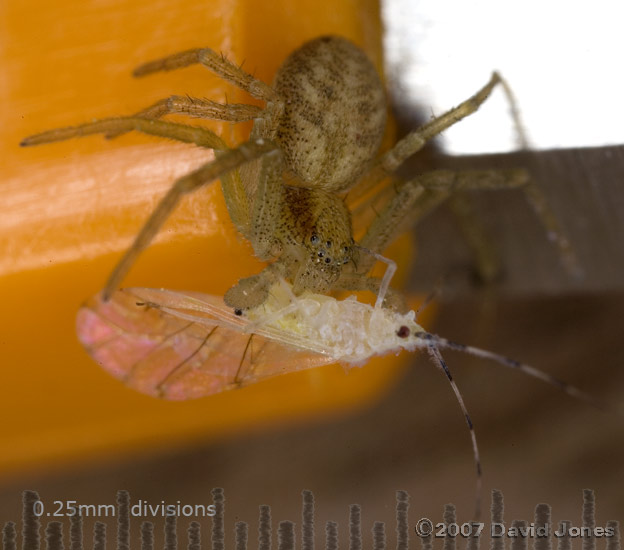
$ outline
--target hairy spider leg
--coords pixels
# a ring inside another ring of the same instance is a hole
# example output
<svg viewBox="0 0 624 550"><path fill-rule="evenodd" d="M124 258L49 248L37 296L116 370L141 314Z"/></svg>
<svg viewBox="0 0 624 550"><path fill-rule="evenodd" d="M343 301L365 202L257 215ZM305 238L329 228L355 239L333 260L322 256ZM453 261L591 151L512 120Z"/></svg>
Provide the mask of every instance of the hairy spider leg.
<svg viewBox="0 0 624 550"><path fill-rule="evenodd" d="M419 128L411 132L378 158L368 175L362 183L349 192L349 201L356 202L369 192L382 180L393 173L406 160L424 147L427 142L451 126L477 111L489 96L492 90L501 80L499 74L494 72L487 84L471 97L438 117L434 118Z"/></svg>
<svg viewBox="0 0 624 550"><path fill-rule="evenodd" d="M209 183L235 170L244 164L275 150L275 146L271 142L259 140L255 142L248 142L236 148L224 152L215 160L205 164L198 169L176 180L171 188L161 200L136 237L132 245L126 252L111 274L105 286L103 293L104 300L108 300L111 294L119 285L139 254L146 248L178 203L182 196L193 192L200 187Z"/></svg>
<svg viewBox="0 0 624 550"><path fill-rule="evenodd" d="M223 56L208 48L202 48L180 52L142 64L133 71L133 76L142 77L158 72L175 70L195 64L201 64L218 76L247 92L254 97L269 102L279 102L274 90L263 82L253 77ZM238 104L222 104L210 100L174 95L161 100L135 115L146 118L159 118L168 114L180 114L195 117L233 122L241 122L260 118L263 109L254 105ZM106 136L112 138L119 136L124 132L116 132Z"/></svg>
<svg viewBox="0 0 624 550"><path fill-rule="evenodd" d="M455 192L479 189L498 189L519 187L524 184L528 176L524 170L456 171L441 170L426 173L406 182L399 182L394 188L396 194L385 205L377 215L360 241L360 245L376 252L380 253L397 237L436 206ZM365 273L372 267L373 257L363 257L357 268L358 273Z"/></svg>
<svg viewBox="0 0 624 550"><path fill-rule="evenodd" d="M208 48L185 51L143 64L134 70L133 76L142 77L156 72L174 70L199 63L220 77L247 92L253 97L267 102L266 110L253 105L237 104L223 104L191 97L173 96L163 99L137 114L142 117L157 118L170 114L181 114L203 118L239 122L255 120L254 130L250 139L272 137L272 121L277 121L283 105L272 88L249 74L223 56ZM279 215L283 167L281 157L272 155L257 166L248 166L244 184L223 186L224 195L232 221L242 234L251 242L258 257L265 260L270 259L273 242L272 230ZM266 291L284 271L279 264L243 281L239 290L245 294L254 292L264 296ZM252 170L259 176L256 180L251 174ZM258 181L257 188L250 184Z"/></svg>
<svg viewBox="0 0 624 550"><path fill-rule="evenodd" d="M223 178L222 184L227 207L234 224L255 246L260 257L267 257L269 247L266 237L267 222L276 212L263 206L274 204L278 193L275 174L282 172L281 158L273 158L268 164L261 163L261 174L257 190L245 188L237 171L227 174L242 165L260 157L275 147L256 138L272 133L261 122L263 109L250 105L224 105L210 101L187 97L171 96L151 106L134 116L110 118L74 127L53 130L25 139L21 145L33 145L96 133L104 133L108 137L115 137L132 130L174 139L214 149L218 158L229 153L220 153L228 148L217 135L207 129L161 121L156 118L171 113L177 113L236 122L257 118L258 127L249 142L238 148L245 158L232 167L232 156L223 162L224 170L216 170ZM267 115L271 116L281 110L281 104L272 88L247 73L214 51L205 48L183 52L142 65L134 71L134 76L143 76L157 71L178 69L195 63L201 63L219 76L239 87L254 97L270 102ZM141 250L147 245L183 195L208 182L202 167L196 172L179 180L162 200L110 277L104 292L105 299L121 280ZM264 185L265 175L273 180ZM265 277L268 283L273 283L274 277ZM254 149L258 154L246 155ZM187 186L192 179L195 183Z"/></svg>
<svg viewBox="0 0 624 550"><path fill-rule="evenodd" d="M343 274L334 287L338 290L368 290L378 294L383 290L380 279L367 276L378 257L387 247L395 239L442 202L457 193L471 190L515 188L524 185L528 177L525 170L492 170L456 171L442 170L425 173L415 179L386 186L358 206L353 213L355 218L364 217L372 212L375 216L359 242L358 248L366 253L360 255L356 264L355 272ZM402 311L406 309L406 303L402 294L387 287L384 305ZM482 251L479 247L488 241L478 241L475 245L478 260L489 261L488 250ZM383 205L378 212L375 208L375 201L379 197ZM466 223L472 231L478 230L478 226L471 225L467 219ZM389 192L394 192L393 196L388 199Z"/></svg>
<svg viewBox="0 0 624 550"><path fill-rule="evenodd" d="M19 144L23 146L30 146L59 141L95 134L104 133L125 132L134 130L154 136L163 137L212 149L222 150L227 148L223 140L213 132L205 128L158 120L151 120L134 116L114 117L106 118L79 125L49 130L26 138Z"/></svg>
<svg viewBox="0 0 624 550"><path fill-rule="evenodd" d="M255 105L243 104L222 104L211 100L185 96L173 95L158 101L154 104L138 112L133 116L150 119L157 119L170 114L179 114L191 117L237 123L253 120L261 116L263 109ZM111 139L121 136L124 132L106 134L107 139Z"/></svg>
<svg viewBox="0 0 624 550"><path fill-rule="evenodd" d="M279 120L279 116L283 109L283 104L280 98L273 88L264 82L254 77L235 64L228 60L223 54L219 54L209 48L198 48L176 53L141 65L133 71L133 76L142 77L157 72L174 70L196 64L201 64L215 74L256 98L266 102L266 117L258 116L250 139L255 139L261 137L269 137ZM237 121L232 117L242 116L241 111L247 116L253 112L254 106L235 106L215 104L222 108L221 113L225 120ZM215 108L214 104L211 102L206 108L200 107L195 108L196 113L202 111L206 114L205 118L212 118L207 114ZM269 123L270 129L265 129L265 122Z"/></svg>
<svg viewBox="0 0 624 550"><path fill-rule="evenodd" d="M431 139L449 127L475 112L485 102L496 85L501 85L511 107L511 113L518 136L518 141L522 149L528 149L528 141L524 133L516 102L509 84L495 71L488 83L474 95L459 105L411 132L388 151L380 157L366 179L349 193L349 201L357 202L381 181L399 167L405 160L418 151ZM582 276L582 272L573 249L547 199L538 183L527 177L523 185L523 192L546 230L549 240L553 241L559 250L561 259L568 272L577 277ZM458 220L469 245L476 255L480 273L485 280L494 279L498 270L498 262L479 224L475 223L476 217L469 213L470 206L460 204L463 198L457 198L451 207Z"/></svg>
<svg viewBox="0 0 624 550"><path fill-rule="evenodd" d="M196 64L201 64L225 80L246 91L255 98L267 101L272 101L277 99L275 92L271 87L262 81L257 79L229 60L223 55L217 53L209 48L198 48L177 53L142 64L133 71L133 76L142 77L157 72L174 70Z"/></svg>
<svg viewBox="0 0 624 550"><path fill-rule="evenodd" d="M137 236L133 244L117 265L109 278L104 291L104 298L108 299L113 290L117 287L141 251L148 245L183 195L187 194L219 177L223 178L224 195L232 220L239 230L248 237L250 225L248 193L244 188L236 171L240 166L259 158L277 148L271 142L259 139L245 143L235 149L229 150L221 138L211 131L205 128L147 118L136 117L116 117L104 119L76 126L51 130L25 138L21 143L23 147L58 141L99 133L112 134L134 130L148 134L194 144L215 150L216 160L206 164L195 171L177 180L159 204ZM236 173L228 177L231 172Z"/></svg>

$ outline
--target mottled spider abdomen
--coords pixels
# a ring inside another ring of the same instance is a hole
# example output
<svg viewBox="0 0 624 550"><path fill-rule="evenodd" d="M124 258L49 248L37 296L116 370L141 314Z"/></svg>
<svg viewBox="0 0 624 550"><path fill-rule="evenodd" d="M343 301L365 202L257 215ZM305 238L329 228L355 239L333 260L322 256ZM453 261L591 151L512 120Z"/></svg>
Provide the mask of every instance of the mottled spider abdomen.
<svg viewBox="0 0 624 550"><path fill-rule="evenodd" d="M386 124L386 100L383 86L374 66L362 51L346 39L334 36L325 36L306 43L290 55L280 67L274 81L274 88L284 102L284 111L274 139L279 145L290 168L303 182L325 190L336 192L347 189L364 173L380 147Z"/></svg>

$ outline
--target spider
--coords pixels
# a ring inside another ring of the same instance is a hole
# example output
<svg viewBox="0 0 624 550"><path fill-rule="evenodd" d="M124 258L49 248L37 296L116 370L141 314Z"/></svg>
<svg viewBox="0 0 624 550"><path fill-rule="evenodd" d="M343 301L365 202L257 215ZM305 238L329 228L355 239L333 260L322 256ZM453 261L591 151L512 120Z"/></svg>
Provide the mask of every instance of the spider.
<svg viewBox="0 0 624 550"><path fill-rule="evenodd" d="M437 134L476 111L502 79L497 72L474 96L404 137L385 153L378 154L386 126L386 99L383 85L369 58L356 46L340 36L323 36L303 44L282 63L271 87L209 48L189 50L141 65L134 72L135 77L177 69L198 63L265 103L264 108L245 104L223 104L196 98L171 95L133 116L107 118L75 126L47 131L22 140L23 147L99 133L111 138L132 130L189 143L215 150L215 160L178 179L164 196L110 276L102 294L108 300L143 249L147 247L182 196L220 177L229 215L236 228L251 243L258 258L271 263L259 273L238 281L224 296L225 303L239 312L264 304L271 287L282 278L291 282L295 296L303 292L326 293L339 290L369 290L379 295L382 280L368 274L388 244L415 221L452 194L461 196L460 190L525 187L551 233L560 234L524 170L458 172L438 171L422 174L408 181L397 180L393 172ZM219 136L206 128L160 120L165 115L173 113L232 122L255 121L248 141L230 149ZM387 178L392 177L394 195L388 199L357 244L355 240L349 205L371 193ZM402 299L397 292L383 288L384 306L401 308Z"/></svg>

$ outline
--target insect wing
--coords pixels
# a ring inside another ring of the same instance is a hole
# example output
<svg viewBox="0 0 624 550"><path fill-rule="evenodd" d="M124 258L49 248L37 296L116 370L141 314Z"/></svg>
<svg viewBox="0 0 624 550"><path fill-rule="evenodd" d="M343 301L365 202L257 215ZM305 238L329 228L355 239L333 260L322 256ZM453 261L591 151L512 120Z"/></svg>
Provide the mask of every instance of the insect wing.
<svg viewBox="0 0 624 550"><path fill-rule="evenodd" d="M114 292L109 301L103 301L100 295L93 296L79 311L77 317L77 332L80 341L95 361L108 372L131 388L145 394L172 400L182 400L198 398L256 382L266 378L335 362L331 357L284 343L285 338L267 336L264 332L248 333L243 331L249 322L233 314L218 297L196 293L181 293L151 289L127 289Z"/></svg>

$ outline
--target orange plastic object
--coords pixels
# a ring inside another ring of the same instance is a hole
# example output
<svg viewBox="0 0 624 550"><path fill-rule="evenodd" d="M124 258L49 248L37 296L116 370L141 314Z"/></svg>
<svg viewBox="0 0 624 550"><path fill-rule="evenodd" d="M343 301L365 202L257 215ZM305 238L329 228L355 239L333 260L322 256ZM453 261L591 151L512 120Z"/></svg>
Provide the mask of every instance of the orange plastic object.
<svg viewBox="0 0 624 550"><path fill-rule="evenodd" d="M0 147L3 152L0 187L0 357L2 373L0 392L0 476L23 468L45 468L73 460L113 455L216 436L269 423L346 410L379 395L397 375L398 361L394 358L371 361L366 367L347 372L339 364L285 376L246 388L187 403L162 402L131 391L99 369L79 345L75 336L75 314L81 302L98 291L120 255L173 179L211 158L210 151L132 134L108 141L99 136L20 150L17 143L28 134L106 116L133 113L170 94L186 94L233 102L250 102L248 97L199 67L134 80L130 71L141 62L204 44L222 51L267 82L285 56L305 40L328 32L344 35L363 47L381 69L380 23L376 0L345 2L338 8L327 0L302 1L278 0L260 5L250 1L155 3L151 0L104 0L97 3L67 0L50 5L6 2L0 22L2 81L0 88ZM239 278L257 272L261 266L252 256L250 246L237 235L228 219L219 185L212 185L185 200L151 247L141 257L124 284L198 290L220 295ZM230 144L244 140L250 126L213 124ZM411 247L406 240L392 255L406 259Z"/></svg>

